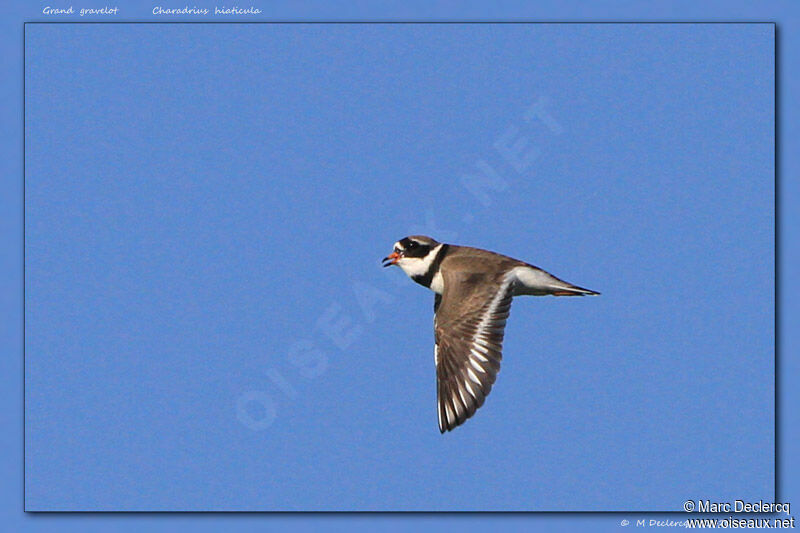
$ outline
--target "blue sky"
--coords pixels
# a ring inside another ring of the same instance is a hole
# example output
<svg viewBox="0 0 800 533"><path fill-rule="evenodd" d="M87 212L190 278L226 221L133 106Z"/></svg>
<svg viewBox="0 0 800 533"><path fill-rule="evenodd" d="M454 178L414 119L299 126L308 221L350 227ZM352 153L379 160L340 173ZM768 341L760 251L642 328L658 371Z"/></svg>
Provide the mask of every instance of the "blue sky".
<svg viewBox="0 0 800 533"><path fill-rule="evenodd" d="M766 499L773 498L774 142L772 25L178 25L28 25L26 47L26 387L26 491L28 509L174 509L677 510L688 497ZM442 437L436 427L431 294L378 262L397 238L416 232L504 252L604 294L596 299L519 298L513 304L499 379L485 406L464 426ZM527 159L514 161L503 148L522 140ZM487 197L466 186L489 167L493 179L479 178Z"/></svg>

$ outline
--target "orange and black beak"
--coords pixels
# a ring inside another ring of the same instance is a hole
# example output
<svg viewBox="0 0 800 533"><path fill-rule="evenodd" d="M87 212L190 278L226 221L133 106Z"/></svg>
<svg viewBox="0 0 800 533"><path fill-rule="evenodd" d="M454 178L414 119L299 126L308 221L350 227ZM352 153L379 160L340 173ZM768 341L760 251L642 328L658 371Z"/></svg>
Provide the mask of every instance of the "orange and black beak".
<svg viewBox="0 0 800 533"><path fill-rule="evenodd" d="M386 267L391 266L397 264L398 261L400 257L400 254L396 252L393 252L382 260L383 264L383 267Z"/></svg>

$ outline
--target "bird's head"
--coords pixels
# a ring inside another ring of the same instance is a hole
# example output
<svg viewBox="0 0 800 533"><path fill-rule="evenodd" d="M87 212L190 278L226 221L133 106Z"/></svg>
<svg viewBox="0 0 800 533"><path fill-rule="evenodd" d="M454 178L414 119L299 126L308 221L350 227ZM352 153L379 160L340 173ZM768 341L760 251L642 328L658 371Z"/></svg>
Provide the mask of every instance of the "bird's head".
<svg viewBox="0 0 800 533"><path fill-rule="evenodd" d="M399 266L407 275L412 276L424 274L427 270L432 260L431 253L440 243L430 237L418 235L402 238L394 244L393 252L383 259L383 267L395 265Z"/></svg>

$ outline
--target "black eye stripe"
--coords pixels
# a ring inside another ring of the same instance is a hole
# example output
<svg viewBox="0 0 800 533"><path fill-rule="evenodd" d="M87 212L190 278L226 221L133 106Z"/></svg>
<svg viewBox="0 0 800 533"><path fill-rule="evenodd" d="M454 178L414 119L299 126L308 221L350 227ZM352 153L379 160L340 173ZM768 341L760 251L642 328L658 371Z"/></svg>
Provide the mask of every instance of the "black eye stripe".
<svg viewBox="0 0 800 533"><path fill-rule="evenodd" d="M419 258L423 258L427 256L432 247L432 245L406 237L397 242L400 248L400 252L404 257Z"/></svg>
<svg viewBox="0 0 800 533"><path fill-rule="evenodd" d="M430 250L430 246L418 244L404 251L404 256L409 257L415 257L420 258L426 256Z"/></svg>

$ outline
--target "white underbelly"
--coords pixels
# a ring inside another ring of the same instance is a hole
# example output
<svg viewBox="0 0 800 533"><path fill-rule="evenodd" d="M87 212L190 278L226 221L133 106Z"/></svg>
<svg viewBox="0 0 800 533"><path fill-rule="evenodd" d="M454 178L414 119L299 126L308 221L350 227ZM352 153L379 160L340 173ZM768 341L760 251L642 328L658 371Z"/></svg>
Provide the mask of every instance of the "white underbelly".
<svg viewBox="0 0 800 533"><path fill-rule="evenodd" d="M433 291L438 294L442 294L444 289L443 277L439 271L433 277L431 281L430 288Z"/></svg>

